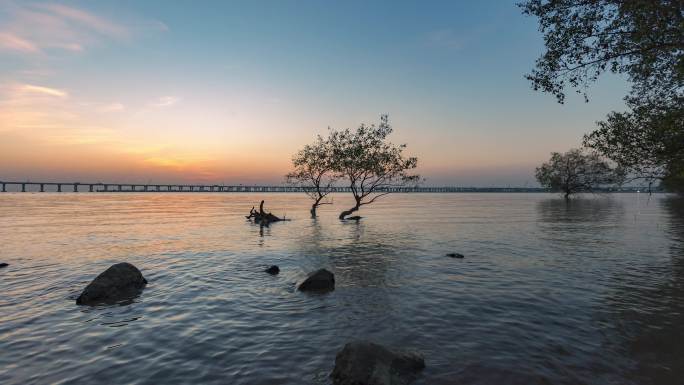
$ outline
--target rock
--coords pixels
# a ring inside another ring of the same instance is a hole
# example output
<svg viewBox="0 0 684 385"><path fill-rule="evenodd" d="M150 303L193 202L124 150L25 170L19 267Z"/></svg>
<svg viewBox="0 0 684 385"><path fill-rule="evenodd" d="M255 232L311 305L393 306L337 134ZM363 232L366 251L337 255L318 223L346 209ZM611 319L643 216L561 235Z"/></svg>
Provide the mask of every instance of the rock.
<svg viewBox="0 0 684 385"><path fill-rule="evenodd" d="M275 275L279 274L280 269L279 268L277 265L273 265L264 271L268 273L268 274Z"/></svg>
<svg viewBox="0 0 684 385"><path fill-rule="evenodd" d="M357 221L363 218L360 216L349 216L351 217L347 217L346 220L353 220Z"/></svg>
<svg viewBox="0 0 684 385"><path fill-rule="evenodd" d="M448 257L455 258L461 259L465 256L459 253L449 253L445 255Z"/></svg>
<svg viewBox="0 0 684 385"><path fill-rule="evenodd" d="M9 264L7 263L0 263L0 268L3 268L9 266Z"/></svg>
<svg viewBox="0 0 684 385"><path fill-rule="evenodd" d="M390 349L381 345L366 341L355 341L345 345L343 349L336 354L335 366L330 376L334 385L407 385L413 382L425 366L424 358L418 353L407 351Z"/></svg>
<svg viewBox="0 0 684 385"><path fill-rule="evenodd" d="M325 269L321 269L309 274L307 278L299 285L298 290L303 291L330 291L334 290L335 279L334 278L334 274Z"/></svg>
<svg viewBox="0 0 684 385"><path fill-rule="evenodd" d="M80 305L93 305L103 303L109 304L134 297L142 290L147 283L147 281L136 267L128 263L118 263L110 267L94 279L83 291L75 302Z"/></svg>

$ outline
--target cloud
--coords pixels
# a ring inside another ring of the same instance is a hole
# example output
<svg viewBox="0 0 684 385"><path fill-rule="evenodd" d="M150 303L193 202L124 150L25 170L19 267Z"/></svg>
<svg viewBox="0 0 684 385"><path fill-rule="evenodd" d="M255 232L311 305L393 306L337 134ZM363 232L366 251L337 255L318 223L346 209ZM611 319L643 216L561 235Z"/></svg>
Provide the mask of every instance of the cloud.
<svg viewBox="0 0 684 385"><path fill-rule="evenodd" d="M128 36L129 32L125 27L83 10L59 4L39 4L34 7L39 10L43 10L50 14L59 17L87 28L93 31L107 36L123 38Z"/></svg>
<svg viewBox="0 0 684 385"><path fill-rule="evenodd" d="M79 52L85 51L90 46L99 45L108 40L128 40L134 35L151 31L168 31L168 27L160 21L154 20L142 20L133 18L125 23L112 21L105 17L82 9L55 3L29 3L17 5L10 3L5 5L2 10L9 16L0 24L0 50L9 51L21 54L48 54L56 51Z"/></svg>
<svg viewBox="0 0 684 385"><path fill-rule="evenodd" d="M0 32L0 48L6 50L22 52L27 53L36 53L41 52L36 45L30 41L17 36L11 33L7 32Z"/></svg>
<svg viewBox="0 0 684 385"><path fill-rule="evenodd" d="M179 98L172 96L163 96L159 98L154 102L150 104L153 105L151 106L161 108L165 107L169 107L173 105L174 105L180 101L180 98Z"/></svg>
<svg viewBox="0 0 684 385"><path fill-rule="evenodd" d="M17 87L18 91L25 93L33 94L44 95L61 98L64 98L68 96L68 92L61 90L42 86L38 86L29 84L24 84Z"/></svg>

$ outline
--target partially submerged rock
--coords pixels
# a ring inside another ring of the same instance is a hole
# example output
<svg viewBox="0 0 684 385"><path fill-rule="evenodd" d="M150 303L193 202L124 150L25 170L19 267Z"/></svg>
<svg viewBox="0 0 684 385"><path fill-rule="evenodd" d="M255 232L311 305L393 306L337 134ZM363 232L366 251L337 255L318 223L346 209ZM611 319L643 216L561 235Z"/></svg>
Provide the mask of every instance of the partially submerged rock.
<svg viewBox="0 0 684 385"><path fill-rule="evenodd" d="M413 382L425 367L425 361L421 354L409 351L391 349L378 344L367 341L348 342L341 351L337 353L335 360L335 366L330 376L334 385L407 385Z"/></svg>
<svg viewBox="0 0 684 385"><path fill-rule="evenodd" d="M279 274L280 270L278 266L277 265L273 265L264 271L268 273L268 274L275 275Z"/></svg>
<svg viewBox="0 0 684 385"><path fill-rule="evenodd" d="M144 287L147 283L147 281L136 267L129 263L124 262L113 265L95 278L83 291L75 302L80 305L92 305L104 303L110 304L136 296Z"/></svg>
<svg viewBox="0 0 684 385"><path fill-rule="evenodd" d="M9 264L7 263L0 263L0 268L3 268L9 266Z"/></svg>
<svg viewBox="0 0 684 385"><path fill-rule="evenodd" d="M335 279L334 278L334 274L325 269L320 269L316 271L311 273L310 273L306 279L298 286L298 290L303 291L330 291L334 290Z"/></svg>
<svg viewBox="0 0 684 385"><path fill-rule="evenodd" d="M450 253L446 254L447 257L456 258L460 259L464 258L464 255L459 253Z"/></svg>

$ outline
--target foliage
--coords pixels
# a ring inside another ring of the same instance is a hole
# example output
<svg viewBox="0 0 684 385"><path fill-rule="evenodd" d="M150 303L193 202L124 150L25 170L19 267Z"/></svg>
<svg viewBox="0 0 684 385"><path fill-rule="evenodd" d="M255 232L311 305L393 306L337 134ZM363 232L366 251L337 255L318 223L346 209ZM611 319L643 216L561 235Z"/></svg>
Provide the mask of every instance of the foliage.
<svg viewBox="0 0 684 385"><path fill-rule="evenodd" d="M636 107L633 111L621 113L614 112L610 113L605 121L598 122L598 129L584 137L584 145L606 155L622 167L630 174L643 178L650 182L668 177L684 170L684 108L660 108L654 105Z"/></svg>
<svg viewBox="0 0 684 385"><path fill-rule="evenodd" d="M565 97L564 90L567 84L585 95L587 86L606 71L627 75L633 85L632 97L644 100L672 100L678 96L681 101L684 76L684 3L680 0L529 0L520 4L524 14L536 16L539 20L539 29L544 35L546 51L536 62L536 68L526 77L533 82L533 89L553 93L561 103Z"/></svg>
<svg viewBox="0 0 684 385"><path fill-rule="evenodd" d="M597 123L600 128L584 137L584 144L617 163L635 177L647 179L651 182L656 179L668 180L670 186L684 171L682 149L684 138L683 108L684 104L684 2L680 0L527 0L519 5L525 14L537 17L539 21L539 30L543 33L546 51L536 62L536 68L527 76L534 89L554 94L560 103L564 102L566 86L573 88L587 99L587 87L606 72L625 75L633 86L625 99L629 108L627 112L609 114L606 121Z"/></svg>
<svg viewBox="0 0 684 385"><path fill-rule="evenodd" d="M296 186L303 187L305 192L315 202L312 204L311 213L312 217L316 218L316 210L318 206L332 203L324 200L331 191L331 187L335 184L337 177L332 170L332 153L329 142L318 136L316 141L312 144L306 146L296 154L293 157L292 161L294 170L286 175L286 179L288 183Z"/></svg>
<svg viewBox="0 0 684 385"><path fill-rule="evenodd" d="M684 193L684 171L684 167L680 167L678 172L672 172L668 173L666 177L664 177L662 181L662 185L666 190L675 192Z"/></svg>
<svg viewBox="0 0 684 385"><path fill-rule="evenodd" d="M566 198L575 193L588 192L594 192L597 188L621 183L623 176L621 170L613 168L596 153L588 153L579 149L572 149L564 154L553 152L549 161L536 169L535 176L541 185L554 191L562 192Z"/></svg>
<svg viewBox="0 0 684 385"><path fill-rule="evenodd" d="M387 141L387 137L393 132L386 115L382 115L379 125L361 125L355 130L331 130L327 139L332 153L332 168L339 177L347 180L355 201L355 206L349 210L343 211L340 215L341 220L363 206L371 203L380 197L390 193L392 188L405 186L418 183L420 177L409 172L417 167L417 157L404 157L405 144L395 145Z"/></svg>

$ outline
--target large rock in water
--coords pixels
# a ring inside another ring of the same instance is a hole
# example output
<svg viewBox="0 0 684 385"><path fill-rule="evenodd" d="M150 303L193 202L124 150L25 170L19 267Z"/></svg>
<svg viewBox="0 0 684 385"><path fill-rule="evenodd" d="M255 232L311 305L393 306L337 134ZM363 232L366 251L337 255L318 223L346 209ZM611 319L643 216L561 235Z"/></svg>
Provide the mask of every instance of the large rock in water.
<svg viewBox="0 0 684 385"><path fill-rule="evenodd" d="M104 303L113 303L134 297L142 290L147 283L147 281L136 267L126 262L113 265L95 278L83 291L75 302L80 305L92 305Z"/></svg>
<svg viewBox="0 0 684 385"><path fill-rule="evenodd" d="M303 291L330 291L334 290L335 279L334 278L334 274L325 269L321 269L309 274L307 278L298 286L298 290Z"/></svg>
<svg viewBox="0 0 684 385"><path fill-rule="evenodd" d="M0 268L3 268L9 266L9 264L7 263L0 263Z"/></svg>
<svg viewBox="0 0 684 385"><path fill-rule="evenodd" d="M381 345L366 341L357 341L346 344L342 350L336 354L335 366L330 376L334 385L408 385L414 381L425 366L424 357L414 352L389 349Z"/></svg>

